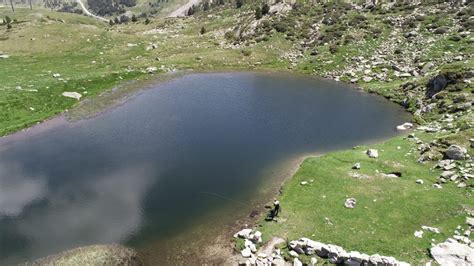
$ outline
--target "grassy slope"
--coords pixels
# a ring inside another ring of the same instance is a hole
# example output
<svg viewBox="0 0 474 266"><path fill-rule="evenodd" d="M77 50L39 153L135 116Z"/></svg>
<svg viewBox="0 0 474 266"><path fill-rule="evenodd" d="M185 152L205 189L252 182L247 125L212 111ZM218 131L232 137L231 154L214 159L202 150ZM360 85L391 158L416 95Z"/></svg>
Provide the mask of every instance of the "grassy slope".
<svg viewBox="0 0 474 266"><path fill-rule="evenodd" d="M421 165L416 162L417 156L414 143L400 136L384 143L370 146L379 150L381 156L377 159L370 159L365 154L366 147L359 147L353 150L337 152L315 158L308 158L292 179L285 184L280 200L283 210L279 223L270 223L262 222L262 233L268 238L274 235L295 239L305 236L320 241L339 245L348 250L355 250L371 254L379 253L412 262L427 261L431 239L440 242L451 236L457 225L464 225L465 215L463 204L473 206L472 192L458 189L454 184L449 184L438 190L431 187L441 171L429 169L431 165ZM414 232L421 229L422 225L437 227L441 229L442 234L426 233L422 239L413 237ZM376 172L385 173L396 171L402 172L403 176L398 179L385 178ZM356 209L348 209L344 207L345 200L351 197L358 199ZM350 172L357 172L368 177L367 179L357 179L351 176ZM352 170L352 165L359 161L363 167L360 171ZM299 182L315 180L303 187ZM421 185L414 182L418 179L423 179L425 183Z"/></svg>
<svg viewBox="0 0 474 266"><path fill-rule="evenodd" d="M13 14L6 8L0 8L0 17L8 15L23 23L13 24L13 31L0 26L0 51L12 56L0 62L0 135L15 131L73 107L78 102L61 96L62 91L77 91L83 93L86 99L105 91L127 80L148 78L143 72L147 66L201 70L287 70L290 66L289 60L280 56L293 49L296 42L287 39L284 33L268 34L268 41L241 44L231 47L224 37L225 32L246 21L252 21L253 11L247 5L242 11L227 9L211 11L212 19L208 18L209 13L199 14L193 18L182 20L154 19L151 24L138 23L109 27L91 19L76 15L55 13L42 9L30 11L22 9ZM474 206L471 190L461 190L447 184L441 191L430 188L439 173L431 170L429 166L416 163L417 156L412 143L399 137L382 144L373 145L381 150L381 158L369 160L362 152L363 148L329 154L323 157L307 159L298 172L284 187L282 201L284 222L262 224L265 239L275 235L293 238L306 237L369 253L380 253L411 261L427 260L426 252L431 238L441 241L451 235L455 227L464 220L461 205ZM377 19L369 16L372 25L383 28L382 36L377 39L343 45L336 54L329 53L326 45L314 47L320 52L318 56L310 58L309 51L304 52L305 56L292 71L298 73L324 73L350 65L352 56L368 55L387 38L390 30ZM386 96L397 95L397 87L406 81L395 79L391 82L374 82L360 85ZM457 51L466 48L466 43L454 43L444 38L425 54L439 56L446 47ZM423 239L414 238L412 233L422 225L436 226L442 228L443 235L426 234ZM361 172L373 178L358 181L347 174L355 161L363 163ZM405 174L399 179L386 179L376 175L375 170L384 171L397 170ZM343 204L346 197L357 197L358 207L353 210L344 209ZM472 131L465 131L448 136L463 142L472 135ZM310 13L302 16L308 22L319 19ZM314 179L310 186L300 187L299 181ZM164 33L142 34L151 29L161 29ZM145 50L150 43L156 44L159 49ZM414 179L425 179L425 185L416 185ZM204 35L198 35L202 25L209 31ZM64 81L53 78L52 73L60 73ZM422 136L428 141L441 136L427 135ZM251 51L251 55L245 55L242 50ZM333 225L326 223L325 217L329 218ZM38 92L24 91L37 88ZM472 67L473 62L471 58L468 65ZM138 46L129 47L128 42ZM16 90L19 85L24 90Z"/></svg>

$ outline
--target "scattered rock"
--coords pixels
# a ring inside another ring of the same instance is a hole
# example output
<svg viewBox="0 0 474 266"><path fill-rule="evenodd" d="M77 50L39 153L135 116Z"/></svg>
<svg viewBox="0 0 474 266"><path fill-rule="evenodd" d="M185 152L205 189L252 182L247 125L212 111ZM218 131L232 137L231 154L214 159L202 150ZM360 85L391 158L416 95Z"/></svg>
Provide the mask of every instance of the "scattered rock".
<svg viewBox="0 0 474 266"><path fill-rule="evenodd" d="M422 238L423 236L423 231L419 230L420 231L415 231L414 236L418 238Z"/></svg>
<svg viewBox="0 0 474 266"><path fill-rule="evenodd" d="M355 208L356 204L356 199L354 198L349 198L348 200L347 198L344 204L345 207L348 208L352 209Z"/></svg>
<svg viewBox="0 0 474 266"><path fill-rule="evenodd" d="M157 67L147 67L146 70L147 73L151 74L155 73L158 69Z"/></svg>
<svg viewBox="0 0 474 266"><path fill-rule="evenodd" d="M474 249L464 244L459 243L452 239L448 239L448 240L433 247L430 250L432 257L441 265L474 265Z"/></svg>
<svg viewBox="0 0 474 266"><path fill-rule="evenodd" d="M59 78L62 76L58 73L54 73L52 76L54 77L52 78Z"/></svg>
<svg viewBox="0 0 474 266"><path fill-rule="evenodd" d="M379 154L378 156L378 150L374 149L368 149L366 152L367 155L371 158L378 158Z"/></svg>
<svg viewBox="0 0 474 266"><path fill-rule="evenodd" d="M80 93L76 92L64 92L63 91L62 96L75 99L78 100L80 100L82 96Z"/></svg>
<svg viewBox="0 0 474 266"><path fill-rule="evenodd" d="M361 164L359 163L355 163L352 167L352 169L359 170L361 168Z"/></svg>
<svg viewBox="0 0 474 266"><path fill-rule="evenodd" d="M438 228L426 226L422 226L421 228L426 231L428 231L438 234L440 234L440 230Z"/></svg>
<svg viewBox="0 0 474 266"><path fill-rule="evenodd" d="M440 74L429 80L427 87L426 95L429 99L437 93L445 89L450 82L449 82L448 78L444 75Z"/></svg>
<svg viewBox="0 0 474 266"><path fill-rule="evenodd" d="M397 130L401 131L405 131L413 128L413 124L411 123L405 123L396 127L397 129Z"/></svg>

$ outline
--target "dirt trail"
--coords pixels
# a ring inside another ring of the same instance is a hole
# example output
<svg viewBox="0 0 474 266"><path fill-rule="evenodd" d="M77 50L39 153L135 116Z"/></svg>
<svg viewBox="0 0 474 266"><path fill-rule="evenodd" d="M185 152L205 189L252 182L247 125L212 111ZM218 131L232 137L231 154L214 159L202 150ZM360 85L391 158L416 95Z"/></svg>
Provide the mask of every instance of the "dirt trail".
<svg viewBox="0 0 474 266"><path fill-rule="evenodd" d="M188 2L180 7L176 10L169 14L168 17L180 17L185 16L187 11L194 5L198 5L202 0L189 0ZM79 1L81 0L77 0Z"/></svg>
<svg viewBox="0 0 474 266"><path fill-rule="evenodd" d="M95 15L88 10L85 6L81 0L77 0L77 1L85 15L89 16L102 21L107 22L108 22L108 20L102 17Z"/></svg>

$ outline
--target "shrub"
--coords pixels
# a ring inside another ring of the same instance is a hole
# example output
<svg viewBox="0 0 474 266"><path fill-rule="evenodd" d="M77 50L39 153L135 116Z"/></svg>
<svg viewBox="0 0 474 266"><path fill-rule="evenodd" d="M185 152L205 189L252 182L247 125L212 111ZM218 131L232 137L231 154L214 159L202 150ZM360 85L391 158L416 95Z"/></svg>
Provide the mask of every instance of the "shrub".
<svg viewBox="0 0 474 266"><path fill-rule="evenodd" d="M131 20L133 22L137 22L138 20L137 16L134 14L133 13Z"/></svg>
<svg viewBox="0 0 474 266"><path fill-rule="evenodd" d="M250 56L252 53L252 51L250 50L242 50L241 53L245 56Z"/></svg>
<svg viewBox="0 0 474 266"><path fill-rule="evenodd" d="M205 27L203 25L200 31L201 36L202 35L206 33L207 32Z"/></svg>
<svg viewBox="0 0 474 266"><path fill-rule="evenodd" d="M7 29L12 29L12 24L8 23L10 24L7 24Z"/></svg>
<svg viewBox="0 0 474 266"><path fill-rule="evenodd" d="M288 25L288 24L282 21L278 21L273 24L273 28L278 32L284 32L288 31L289 26Z"/></svg>
<svg viewBox="0 0 474 266"><path fill-rule="evenodd" d="M338 50L338 46L334 44L332 44L329 46L329 50L331 54L333 54L337 52Z"/></svg>
<svg viewBox="0 0 474 266"><path fill-rule="evenodd" d="M259 7L258 6L255 10L255 17L258 21L259 20L262 18L262 9Z"/></svg>
<svg viewBox="0 0 474 266"><path fill-rule="evenodd" d="M10 24L12 21L10 17L8 16L5 17L5 22L6 24Z"/></svg>

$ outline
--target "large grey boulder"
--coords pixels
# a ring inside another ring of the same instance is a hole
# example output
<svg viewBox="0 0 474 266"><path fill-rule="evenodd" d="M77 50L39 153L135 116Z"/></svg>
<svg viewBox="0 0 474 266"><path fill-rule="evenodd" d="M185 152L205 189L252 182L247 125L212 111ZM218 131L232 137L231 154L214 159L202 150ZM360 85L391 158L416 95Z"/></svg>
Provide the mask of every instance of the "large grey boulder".
<svg viewBox="0 0 474 266"><path fill-rule="evenodd" d="M474 249L464 244L459 243L452 239L448 239L446 242L438 244L431 248L430 252L433 258L441 265L456 265L460 266L465 265L474 265Z"/></svg>
<svg viewBox="0 0 474 266"><path fill-rule="evenodd" d="M43 265L61 265L65 266L88 265L126 265L131 266L144 265L135 250L119 245L94 245L92 246L80 247L54 255L31 262L25 263L25 265Z"/></svg>
<svg viewBox="0 0 474 266"><path fill-rule="evenodd" d="M449 159L456 160L460 160L464 159L467 153L467 151L465 148L458 145L451 145L445 152L446 157Z"/></svg>

